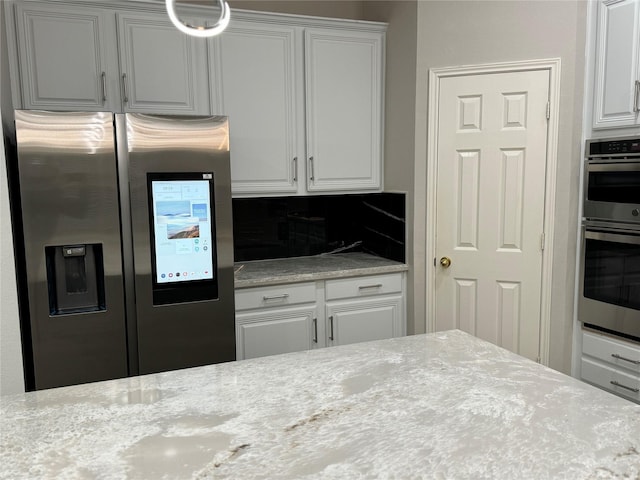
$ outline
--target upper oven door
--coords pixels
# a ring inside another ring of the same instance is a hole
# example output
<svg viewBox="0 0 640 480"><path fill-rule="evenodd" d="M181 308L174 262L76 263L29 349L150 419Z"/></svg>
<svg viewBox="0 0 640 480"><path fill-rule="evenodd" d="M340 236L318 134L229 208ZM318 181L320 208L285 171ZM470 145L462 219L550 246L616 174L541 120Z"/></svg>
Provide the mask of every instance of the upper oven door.
<svg viewBox="0 0 640 480"><path fill-rule="evenodd" d="M583 232L579 312L580 321L636 337L640 337L640 231L625 229L613 229L596 226L585 226Z"/></svg>
<svg viewBox="0 0 640 480"><path fill-rule="evenodd" d="M640 161L607 162L588 160L586 164L585 179L585 198L583 215L588 220L604 220L631 223L640 223Z"/></svg>

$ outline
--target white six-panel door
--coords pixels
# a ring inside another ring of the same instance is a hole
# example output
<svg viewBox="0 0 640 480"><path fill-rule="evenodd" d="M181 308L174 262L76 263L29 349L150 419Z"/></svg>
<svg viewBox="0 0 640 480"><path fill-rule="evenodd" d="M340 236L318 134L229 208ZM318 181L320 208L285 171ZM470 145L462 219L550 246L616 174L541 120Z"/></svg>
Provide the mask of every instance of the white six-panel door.
<svg viewBox="0 0 640 480"><path fill-rule="evenodd" d="M547 138L547 104L549 96L549 70L483 74L445 78L441 80L438 108L436 222L436 330L458 328L532 359L539 358L541 284Z"/></svg>

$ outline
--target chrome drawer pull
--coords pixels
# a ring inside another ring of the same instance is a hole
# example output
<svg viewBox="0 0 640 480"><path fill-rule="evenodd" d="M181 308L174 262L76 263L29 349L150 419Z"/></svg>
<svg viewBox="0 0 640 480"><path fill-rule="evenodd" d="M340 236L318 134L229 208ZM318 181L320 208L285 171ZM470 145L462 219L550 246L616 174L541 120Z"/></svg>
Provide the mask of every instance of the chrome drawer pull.
<svg viewBox="0 0 640 480"><path fill-rule="evenodd" d="M309 157L310 171L309 181L313 181L315 180L314 175L314 157L312 156Z"/></svg>
<svg viewBox="0 0 640 480"><path fill-rule="evenodd" d="M358 287L359 289L360 290L374 288L381 288L383 285L379 283L377 284L367 285L363 285Z"/></svg>
<svg viewBox="0 0 640 480"><path fill-rule="evenodd" d="M122 85L123 97L123 101L126 105L129 101L128 97L127 90L127 77L126 73L122 75Z"/></svg>
<svg viewBox="0 0 640 480"><path fill-rule="evenodd" d="M615 381L610 381L611 384L615 386L620 387L622 388L630 391L636 393L640 392L640 389L638 388L634 388L626 386L614 380Z"/></svg>
<svg viewBox="0 0 640 480"><path fill-rule="evenodd" d="M275 295L267 296L263 296L263 301L273 300L280 299L285 299L289 297L289 294L285 293L286 294Z"/></svg>
<svg viewBox="0 0 640 480"><path fill-rule="evenodd" d="M612 357L617 359L626 361L636 365L640 365L640 360L637 360L629 359L619 355L620 354L611 354Z"/></svg>
<svg viewBox="0 0 640 480"><path fill-rule="evenodd" d="M313 318L312 322L313 324L314 332L313 341L314 343L318 343L317 323L317 318Z"/></svg>
<svg viewBox="0 0 640 480"><path fill-rule="evenodd" d="M330 333L329 338L332 342L334 339L334 329L333 316L329 316L330 324Z"/></svg>
<svg viewBox="0 0 640 480"><path fill-rule="evenodd" d="M107 92L106 83L106 73L102 71L101 76L102 84L101 82L102 88L102 99L103 103L106 102L107 98L106 90Z"/></svg>

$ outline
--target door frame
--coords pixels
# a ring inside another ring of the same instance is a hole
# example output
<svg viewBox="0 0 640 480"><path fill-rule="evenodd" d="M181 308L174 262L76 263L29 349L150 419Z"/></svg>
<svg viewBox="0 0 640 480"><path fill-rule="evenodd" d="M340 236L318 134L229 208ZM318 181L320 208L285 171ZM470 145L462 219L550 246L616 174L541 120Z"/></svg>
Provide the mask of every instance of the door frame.
<svg viewBox="0 0 640 480"><path fill-rule="evenodd" d="M549 106L548 111L546 161L544 206L544 245L542 257L541 314L540 323L539 362L548 366L549 354L554 230L554 215L556 199L556 181L560 91L560 72L561 60L558 58L546 59L429 69L426 183L425 267L426 271L426 332L435 332L435 284L436 270L432 263L436 255L436 222L428 219L436 219L437 179L437 170L439 101L441 80L452 77L502 73L521 72L545 70L549 71Z"/></svg>

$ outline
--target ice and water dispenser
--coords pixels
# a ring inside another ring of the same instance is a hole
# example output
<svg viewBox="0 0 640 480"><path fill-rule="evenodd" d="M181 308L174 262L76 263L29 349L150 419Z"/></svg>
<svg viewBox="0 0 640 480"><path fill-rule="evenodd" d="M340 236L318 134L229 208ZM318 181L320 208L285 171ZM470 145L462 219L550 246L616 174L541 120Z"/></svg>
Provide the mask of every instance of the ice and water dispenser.
<svg viewBox="0 0 640 480"><path fill-rule="evenodd" d="M50 315L63 315L72 313L93 312L105 309L104 269L102 251L102 244L84 244L80 245L73 245L51 246L45 247Z"/></svg>

